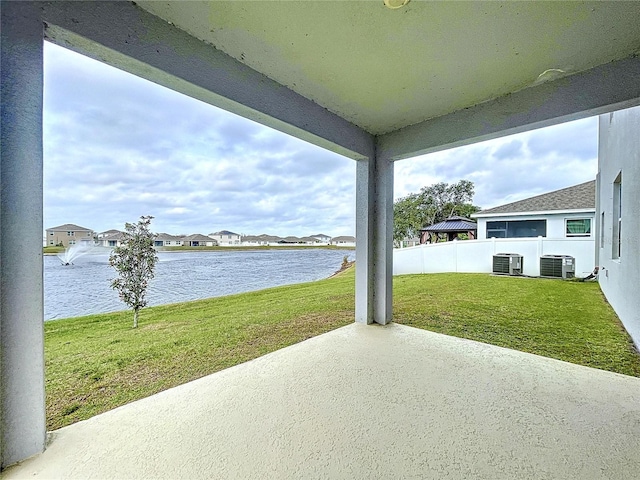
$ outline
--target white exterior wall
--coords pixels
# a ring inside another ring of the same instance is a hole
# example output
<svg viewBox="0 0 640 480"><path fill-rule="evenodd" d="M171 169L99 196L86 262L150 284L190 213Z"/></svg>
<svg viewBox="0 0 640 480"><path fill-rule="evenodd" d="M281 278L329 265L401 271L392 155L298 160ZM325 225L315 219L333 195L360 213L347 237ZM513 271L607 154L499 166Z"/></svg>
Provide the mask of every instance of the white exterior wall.
<svg viewBox="0 0 640 480"><path fill-rule="evenodd" d="M208 236L217 242L218 246L237 246L241 245L241 236L235 234L229 235L223 234L225 235L212 235L214 234ZM210 246L209 244L206 245Z"/></svg>
<svg viewBox="0 0 640 480"><path fill-rule="evenodd" d="M493 265L492 260L494 253L516 253L523 256L523 274L533 276L539 276L539 258L543 255L572 255L575 259L575 273L577 277L584 277L593 271L595 264L595 244L593 238L551 239L539 237L532 239L527 238L509 239L459 240L393 250L393 275L455 272L466 273L491 273Z"/></svg>
<svg viewBox="0 0 640 480"><path fill-rule="evenodd" d="M535 213L502 215L498 215L484 218L480 217L476 218L478 227L477 233L480 240L486 239L487 221L507 221L530 220L547 220L547 238L551 239L572 238L576 237L566 237L565 219L578 219L587 218L591 219L591 234L593 237L595 230L595 210L591 210L575 210L558 213Z"/></svg>
<svg viewBox="0 0 640 480"><path fill-rule="evenodd" d="M311 238L314 238L321 244L329 245L330 243L331 237L325 236L318 236L314 237Z"/></svg>
<svg viewBox="0 0 640 480"><path fill-rule="evenodd" d="M599 280L602 291L636 344L640 347L640 166L640 106L608 114L601 115L599 119L599 148L598 219L604 211L604 224L598 226L598 260L602 269ZM613 210L613 182L620 173L622 174L622 207L621 250L619 259L613 259L613 224L616 219Z"/></svg>

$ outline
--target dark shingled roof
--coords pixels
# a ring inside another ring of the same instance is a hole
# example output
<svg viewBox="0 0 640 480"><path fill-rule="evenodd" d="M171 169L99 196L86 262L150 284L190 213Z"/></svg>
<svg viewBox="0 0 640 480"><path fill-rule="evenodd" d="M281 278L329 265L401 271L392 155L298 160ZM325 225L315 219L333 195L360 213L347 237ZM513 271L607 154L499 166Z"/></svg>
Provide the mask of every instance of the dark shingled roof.
<svg viewBox="0 0 640 480"><path fill-rule="evenodd" d="M473 221L467 218L458 216L455 216L448 218L444 221L421 229L421 231L436 232L465 232L477 230L477 224Z"/></svg>
<svg viewBox="0 0 640 480"><path fill-rule="evenodd" d="M596 196L595 187L595 180L565 188L519 201L477 212L477 215L509 213L531 212L565 210L584 209L595 209L595 200Z"/></svg>

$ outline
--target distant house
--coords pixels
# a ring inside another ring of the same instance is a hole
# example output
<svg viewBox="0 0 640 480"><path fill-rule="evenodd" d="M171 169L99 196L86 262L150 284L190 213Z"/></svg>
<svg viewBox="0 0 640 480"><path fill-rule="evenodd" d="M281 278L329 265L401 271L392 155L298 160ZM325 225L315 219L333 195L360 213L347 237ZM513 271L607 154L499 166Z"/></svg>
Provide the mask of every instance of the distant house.
<svg viewBox="0 0 640 480"><path fill-rule="evenodd" d="M331 240L331 237L327 235L323 234L314 234L316 235L311 235L309 236L317 240L317 243L324 244L330 244Z"/></svg>
<svg viewBox="0 0 640 480"><path fill-rule="evenodd" d="M211 237L200 234L194 234L182 238L183 246L199 247L210 246L217 246L216 240L212 239Z"/></svg>
<svg viewBox="0 0 640 480"><path fill-rule="evenodd" d="M78 244L92 245L94 242L94 232L90 229L73 224L65 224L59 226L50 228L46 230L46 243L50 246L60 245L67 247Z"/></svg>
<svg viewBox="0 0 640 480"><path fill-rule="evenodd" d="M126 234L124 232L116 230L108 230L110 231L100 233L97 241L98 245L106 247L116 247L121 246Z"/></svg>
<svg viewBox="0 0 640 480"><path fill-rule="evenodd" d="M175 246L183 246L183 237L176 236L165 233L160 233L155 236L154 241L154 247Z"/></svg>
<svg viewBox="0 0 640 480"><path fill-rule="evenodd" d="M413 247L419 245L420 245L420 237L405 237L404 239L399 242L397 246L401 248Z"/></svg>
<svg viewBox="0 0 640 480"><path fill-rule="evenodd" d="M297 244L301 243L301 242L300 238L293 236L287 236L287 237L280 239L278 243L283 244Z"/></svg>
<svg viewBox="0 0 640 480"><path fill-rule="evenodd" d="M596 193L595 180L584 183L482 211L471 215L478 223L477 227L478 239L543 237L548 238L591 238L595 229L595 205Z"/></svg>
<svg viewBox="0 0 640 480"><path fill-rule="evenodd" d="M344 246L355 246L356 242L356 238L352 236L339 236L337 237L333 237L331 240L331 245Z"/></svg>
<svg viewBox="0 0 640 480"><path fill-rule="evenodd" d="M217 245L222 246L239 246L242 242L241 235L227 230L221 231L209 234L209 237L217 242Z"/></svg>
<svg viewBox="0 0 640 480"><path fill-rule="evenodd" d="M241 238L241 244L244 246L270 246L279 245L282 238L278 236L263 234L256 236L245 236Z"/></svg>
<svg viewBox="0 0 640 480"><path fill-rule="evenodd" d="M255 236L249 235L250 236L245 236L241 237L241 245L246 246L259 246L268 245L268 242L265 243L259 236Z"/></svg>
<svg viewBox="0 0 640 480"><path fill-rule="evenodd" d="M117 233L123 233L120 231L115 229L111 229L97 234L97 238L100 239L105 237L110 236Z"/></svg>
<svg viewBox="0 0 640 480"><path fill-rule="evenodd" d="M305 236L306 237L301 237L299 238L299 242L300 244L309 245L314 245L320 243L315 237Z"/></svg>

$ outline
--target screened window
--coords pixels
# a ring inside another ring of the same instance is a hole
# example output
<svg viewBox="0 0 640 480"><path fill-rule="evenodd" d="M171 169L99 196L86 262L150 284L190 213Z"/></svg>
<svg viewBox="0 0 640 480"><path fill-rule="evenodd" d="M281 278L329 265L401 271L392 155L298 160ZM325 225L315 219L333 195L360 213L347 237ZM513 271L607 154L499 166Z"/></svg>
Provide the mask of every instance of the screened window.
<svg viewBox="0 0 640 480"><path fill-rule="evenodd" d="M487 238L506 238L507 234L507 222L487 222Z"/></svg>
<svg viewBox="0 0 640 480"><path fill-rule="evenodd" d="M591 234L591 219L566 219L566 236L575 237L589 237Z"/></svg>
<svg viewBox="0 0 640 480"><path fill-rule="evenodd" d="M546 237L546 220L521 220L519 221L497 221L487 222L487 229L486 238L516 238L537 237L539 236Z"/></svg>

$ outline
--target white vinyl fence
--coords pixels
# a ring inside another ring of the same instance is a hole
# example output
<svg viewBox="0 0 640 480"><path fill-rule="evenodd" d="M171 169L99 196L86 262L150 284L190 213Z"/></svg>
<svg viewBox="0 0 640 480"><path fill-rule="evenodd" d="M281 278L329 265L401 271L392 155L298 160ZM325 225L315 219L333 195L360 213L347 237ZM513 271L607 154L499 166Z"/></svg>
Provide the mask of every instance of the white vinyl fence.
<svg viewBox="0 0 640 480"><path fill-rule="evenodd" d="M472 273L492 273L492 255L499 253L515 253L523 256L523 271L524 275L540 276L539 260L542 255L569 255L575 257L575 277L584 277L593 271L595 264L595 243L593 238L549 239L540 237L532 238L495 239L479 240L458 240L393 250L393 275L422 273L442 273L449 272Z"/></svg>

